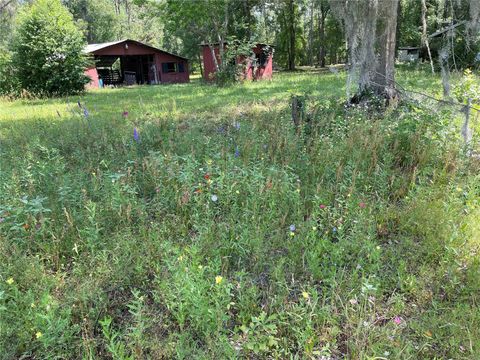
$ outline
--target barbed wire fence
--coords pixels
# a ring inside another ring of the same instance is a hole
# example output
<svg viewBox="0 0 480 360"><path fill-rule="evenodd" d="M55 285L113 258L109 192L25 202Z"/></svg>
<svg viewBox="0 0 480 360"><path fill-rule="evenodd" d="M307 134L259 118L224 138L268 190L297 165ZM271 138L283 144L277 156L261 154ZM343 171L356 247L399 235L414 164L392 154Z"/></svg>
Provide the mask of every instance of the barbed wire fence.
<svg viewBox="0 0 480 360"><path fill-rule="evenodd" d="M468 97L465 104L451 99L439 99L429 94L416 90L408 89L393 79L388 79L395 84L396 90L400 95L402 97L407 99L419 107L437 113L439 109L438 106L434 106L431 104L441 105L441 108L449 107L455 110L455 112L464 117L464 120L460 130L460 133L463 139L467 151L467 155L473 157L480 158L480 154L473 149L473 143L472 143L474 131L473 124L478 124L478 119L480 116L480 106L474 103L474 99ZM426 101L429 101L428 106L427 105ZM384 76L378 73L376 74ZM376 85L380 84L372 83Z"/></svg>
<svg viewBox="0 0 480 360"><path fill-rule="evenodd" d="M474 101L479 99L467 98L465 103L457 102L451 98L447 99L439 99L432 95L416 90L408 89L403 85L392 79L388 79L393 83L401 99L409 101L419 108L439 114L439 112L447 107L454 110L453 112L464 118L459 131L465 146L467 156L474 157L480 159L480 152L476 151L475 147L473 143L475 125L478 125L478 120L480 116L480 104ZM292 96L291 102L292 118L294 125L297 130L306 116L305 111L304 96ZM329 71L338 78L340 76L340 72L337 68L329 67ZM383 85L371 81L372 85ZM344 70L349 71L348 66ZM384 76L382 73L378 75Z"/></svg>

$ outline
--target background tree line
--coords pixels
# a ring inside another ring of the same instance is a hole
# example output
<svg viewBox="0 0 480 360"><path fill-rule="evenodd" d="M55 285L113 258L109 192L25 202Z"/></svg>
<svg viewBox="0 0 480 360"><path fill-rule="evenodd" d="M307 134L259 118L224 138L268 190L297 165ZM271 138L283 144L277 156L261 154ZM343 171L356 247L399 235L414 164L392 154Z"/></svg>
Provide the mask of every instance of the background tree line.
<svg viewBox="0 0 480 360"><path fill-rule="evenodd" d="M199 43L207 38L218 41L219 37L263 42L275 45L275 61L278 66L292 70L299 65L308 65L323 66L346 61L346 40L342 25L331 11L330 0L205 0L201 1L179 0L63 0L62 2L72 14L79 28L84 32L86 41L90 43L106 42L126 38L132 38L186 56L194 61L199 61ZM397 44L401 46L419 46L422 42L422 0L400 0L398 10ZM425 0L427 9L426 20L429 34L450 21L467 18L469 11L469 1L435 0ZM8 47L14 32L15 17L21 6L34 0L0 0L0 47ZM463 47L468 45L459 41L457 52L460 56ZM469 63L475 55L471 51Z"/></svg>
<svg viewBox="0 0 480 360"><path fill-rule="evenodd" d="M368 1L348 2L339 0L136 0L50 0L57 3L69 12L76 27L81 33L85 44L113 41L126 38L132 38L189 58L194 70L201 70L200 43L212 43L237 40L241 43L263 42L273 45L275 49L275 64L280 68L292 70L301 65L318 66L347 62L351 64L355 62L351 39L357 35L369 40L374 47L379 33L363 27L369 23L382 26L381 13L370 19L368 9L376 15L389 0L380 0L374 9ZM397 11L383 18L396 18L396 35L393 39L396 46L418 46L431 45L431 56L436 57L441 53L447 53L445 64L435 61L435 67L461 69L478 63L478 32L470 26L477 22L479 2L474 0L395 0ZM19 22L21 11L39 0L0 0L0 84L12 79L12 54L18 46ZM428 35L451 24L468 20L472 20L456 30L454 38L439 37L428 42ZM348 34L349 28L353 31L364 31L363 34ZM369 54L362 54L374 60L372 47Z"/></svg>

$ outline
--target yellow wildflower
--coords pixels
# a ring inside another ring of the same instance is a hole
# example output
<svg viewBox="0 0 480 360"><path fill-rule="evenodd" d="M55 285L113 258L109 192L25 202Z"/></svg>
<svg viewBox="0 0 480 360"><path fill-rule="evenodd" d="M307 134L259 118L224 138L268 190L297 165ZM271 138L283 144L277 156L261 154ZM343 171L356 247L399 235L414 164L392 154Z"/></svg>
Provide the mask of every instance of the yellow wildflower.
<svg viewBox="0 0 480 360"><path fill-rule="evenodd" d="M32 302L31 304L31 308L35 308L36 307L35 303Z"/></svg>
<svg viewBox="0 0 480 360"><path fill-rule="evenodd" d="M310 296L308 292L304 291L302 293L303 298L307 300L308 300Z"/></svg>
<svg viewBox="0 0 480 360"><path fill-rule="evenodd" d="M42 332L38 331L35 335L37 339L41 338L43 336Z"/></svg>
<svg viewBox="0 0 480 360"><path fill-rule="evenodd" d="M295 233L294 232L290 232L290 236L293 237L295 236Z"/></svg>
<svg viewBox="0 0 480 360"><path fill-rule="evenodd" d="M223 281L223 277L221 276L216 276L215 279L216 284L221 284Z"/></svg>
<svg viewBox="0 0 480 360"><path fill-rule="evenodd" d="M14 279L10 277L10 279L9 277L6 281L7 284L12 285L14 283Z"/></svg>

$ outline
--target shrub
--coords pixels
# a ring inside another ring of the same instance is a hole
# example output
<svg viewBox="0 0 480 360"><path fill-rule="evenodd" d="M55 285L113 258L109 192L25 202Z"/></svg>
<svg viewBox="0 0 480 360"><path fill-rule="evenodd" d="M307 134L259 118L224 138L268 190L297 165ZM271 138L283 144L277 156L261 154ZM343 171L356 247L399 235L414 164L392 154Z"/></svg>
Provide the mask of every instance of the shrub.
<svg viewBox="0 0 480 360"><path fill-rule="evenodd" d="M19 15L16 32L14 39L14 53L13 60L18 72L18 79L23 89L38 95L65 95L80 92L88 81L88 77L84 75L84 70L87 64L87 59L82 52L85 44L82 33L76 26L72 16L59 0L40 0L24 8Z"/></svg>
<svg viewBox="0 0 480 360"><path fill-rule="evenodd" d="M15 76L15 72L12 60L12 54L8 50L0 48L0 95L11 95L18 92L19 86L17 79Z"/></svg>

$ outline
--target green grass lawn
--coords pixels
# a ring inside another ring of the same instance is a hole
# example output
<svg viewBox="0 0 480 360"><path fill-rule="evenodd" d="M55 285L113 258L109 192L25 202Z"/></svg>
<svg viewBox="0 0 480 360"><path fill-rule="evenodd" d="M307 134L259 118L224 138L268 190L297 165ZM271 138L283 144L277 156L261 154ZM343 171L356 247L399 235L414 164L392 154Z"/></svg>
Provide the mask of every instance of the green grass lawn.
<svg viewBox="0 0 480 360"><path fill-rule="evenodd" d="M479 262L480 232L479 163L466 156L459 135L459 115L446 108L433 111L419 104L403 104L382 114L374 109L345 109L345 76L318 72L276 73L274 80L219 88L194 81L190 84L95 90L78 97L43 100L0 101L0 359L276 359L478 359L480 355L480 269ZM422 71L401 69L396 79L405 86L437 95L442 91L439 79ZM291 94L304 95L307 120L297 130L292 124L289 105Z"/></svg>

